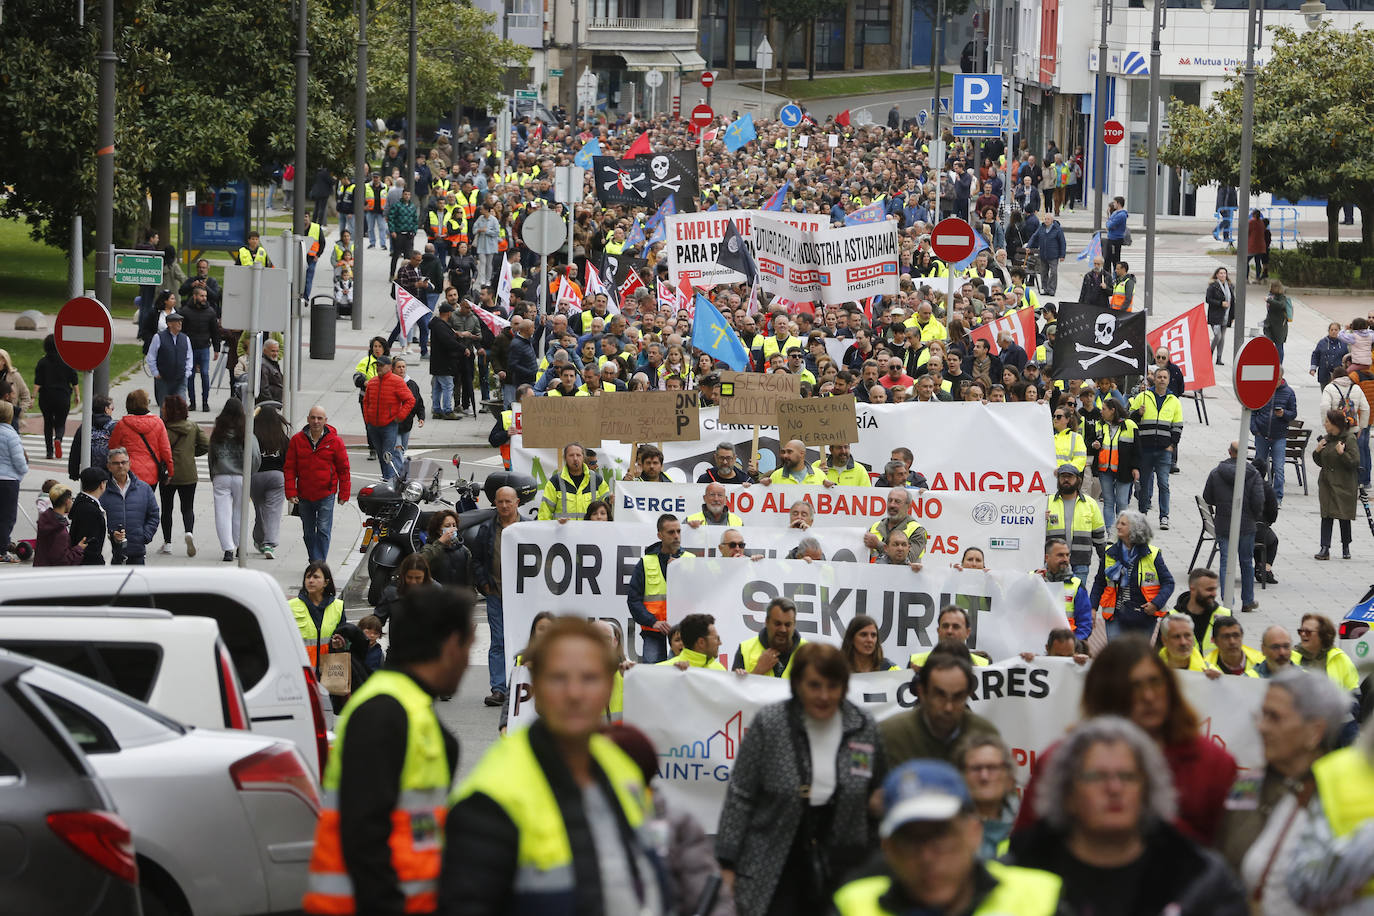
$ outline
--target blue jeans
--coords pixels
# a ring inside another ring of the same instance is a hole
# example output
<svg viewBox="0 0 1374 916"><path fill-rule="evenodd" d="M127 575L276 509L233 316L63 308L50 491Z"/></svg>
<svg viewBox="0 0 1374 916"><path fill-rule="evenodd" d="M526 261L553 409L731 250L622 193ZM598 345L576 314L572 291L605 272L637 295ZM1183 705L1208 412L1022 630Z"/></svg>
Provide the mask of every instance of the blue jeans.
<svg viewBox="0 0 1374 916"><path fill-rule="evenodd" d="M1169 516L1170 501L1170 452L1166 449L1141 449L1140 454L1140 486L1137 496L1137 507L1144 515L1149 513L1154 493L1154 477L1158 476L1160 516L1165 517Z"/></svg>
<svg viewBox="0 0 1374 916"><path fill-rule="evenodd" d="M1278 438L1273 438L1257 435L1255 439L1255 459L1266 463L1272 459L1274 480L1273 486L1277 499L1282 501L1284 492L1284 465L1286 445L1286 437Z"/></svg>
<svg viewBox="0 0 1374 916"><path fill-rule="evenodd" d="M193 349L192 371L188 379L188 406L193 410L196 402L195 393L195 384L197 375L199 375L202 383L202 404L208 405L210 386L210 364L213 351L211 347Z"/></svg>
<svg viewBox="0 0 1374 916"><path fill-rule="evenodd" d="M154 394L156 404L160 407L167 396L177 395L187 399L187 379L181 379L175 382L168 382L161 378L154 378Z"/></svg>
<svg viewBox="0 0 1374 916"><path fill-rule="evenodd" d="M432 377L431 407L434 416L452 412L454 407L453 399L454 383L454 377L437 375Z"/></svg>
<svg viewBox="0 0 1374 916"><path fill-rule="evenodd" d="M353 213L343 213L339 213L340 229L340 234L345 230L349 230L352 236L355 244L359 242L358 235L356 231L356 224Z"/></svg>
<svg viewBox="0 0 1374 916"><path fill-rule="evenodd" d="M417 319L419 343L422 357L428 353L429 331L429 324L432 319L432 315L422 315ZM399 319L388 336L387 343L388 348L401 337L401 329ZM414 324L410 330L412 334L417 330Z"/></svg>
<svg viewBox="0 0 1374 916"><path fill-rule="evenodd" d="M1358 442L1360 457L1359 483L1363 486L1369 487L1371 475L1370 427L1366 426L1359 432Z"/></svg>
<svg viewBox="0 0 1374 916"><path fill-rule="evenodd" d="M317 501L299 499L298 510L302 525L304 541L310 561L327 562L332 530L332 521L335 505L335 496L329 496Z"/></svg>
<svg viewBox="0 0 1374 916"><path fill-rule="evenodd" d="M503 383L502 390L503 405L505 409L509 409L514 402L516 397L516 386L508 383Z"/></svg>
<svg viewBox="0 0 1374 916"><path fill-rule="evenodd" d="M396 476L403 452L398 446L398 424L394 422L383 426L367 426L368 439L381 465L383 480L389 480Z"/></svg>
<svg viewBox="0 0 1374 916"><path fill-rule="evenodd" d="M368 245L379 244L383 248L387 248L388 234L384 214L376 211L366 212L366 228Z"/></svg>
<svg viewBox="0 0 1374 916"><path fill-rule="evenodd" d="M309 299L313 285L313 281L318 261L318 258L307 258L307 267L304 286L304 295L307 300Z"/></svg>
<svg viewBox="0 0 1374 916"><path fill-rule="evenodd" d="M1130 502L1133 483L1131 481L1119 482L1109 477L1099 479L1102 486L1102 506L1105 525L1110 537L1114 529L1115 519L1120 511L1130 508Z"/></svg>
<svg viewBox="0 0 1374 916"><path fill-rule="evenodd" d="M1241 534L1239 540L1239 563L1241 571L1241 585L1242 605L1248 605L1255 603L1254 592L1254 569L1255 533ZM1222 589L1228 598L1232 598L1231 580L1227 578L1227 562L1229 537L1224 537L1219 530L1217 536L1217 545L1220 551L1220 567L1219 572Z"/></svg>
<svg viewBox="0 0 1374 916"><path fill-rule="evenodd" d="M661 633L640 630L642 645L640 662L646 664L654 664L668 658L666 636Z"/></svg>
<svg viewBox="0 0 1374 916"><path fill-rule="evenodd" d="M490 642L488 654L489 680L490 689L494 692L505 693L506 689L503 603L500 594L488 594L486 598L486 610L490 633Z"/></svg>

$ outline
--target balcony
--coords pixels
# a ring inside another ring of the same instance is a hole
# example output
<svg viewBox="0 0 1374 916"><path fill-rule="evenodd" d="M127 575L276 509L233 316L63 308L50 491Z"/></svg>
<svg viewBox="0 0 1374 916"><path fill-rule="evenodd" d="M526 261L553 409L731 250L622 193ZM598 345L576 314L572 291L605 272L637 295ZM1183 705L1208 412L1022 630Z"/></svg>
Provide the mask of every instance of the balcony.
<svg viewBox="0 0 1374 916"><path fill-rule="evenodd" d="M641 18L627 17L593 17L586 21L585 45L591 49L615 52L623 49L690 50L695 47L698 23L692 19Z"/></svg>

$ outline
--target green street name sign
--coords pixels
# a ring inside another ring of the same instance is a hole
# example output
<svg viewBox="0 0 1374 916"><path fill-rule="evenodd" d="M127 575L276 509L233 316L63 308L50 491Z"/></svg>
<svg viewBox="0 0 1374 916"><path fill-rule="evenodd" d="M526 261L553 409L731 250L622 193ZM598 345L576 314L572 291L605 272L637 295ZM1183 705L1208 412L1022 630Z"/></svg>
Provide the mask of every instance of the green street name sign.
<svg viewBox="0 0 1374 916"><path fill-rule="evenodd" d="M114 254L113 282L125 284L158 286L162 283L164 262L162 254L154 252L116 250Z"/></svg>

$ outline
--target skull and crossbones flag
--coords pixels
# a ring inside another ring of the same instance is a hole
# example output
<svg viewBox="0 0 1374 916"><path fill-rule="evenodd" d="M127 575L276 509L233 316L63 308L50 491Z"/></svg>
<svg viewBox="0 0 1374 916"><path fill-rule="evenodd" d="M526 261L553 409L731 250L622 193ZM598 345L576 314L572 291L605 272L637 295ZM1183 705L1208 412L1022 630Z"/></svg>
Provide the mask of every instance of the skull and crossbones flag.
<svg viewBox="0 0 1374 916"><path fill-rule="evenodd" d="M1053 346L1054 353L1053 374L1056 379L1087 379L1108 376L1138 375L1144 373L1147 363L1145 315L1143 311L1127 312L1090 304L1060 302L1057 323L1057 332Z"/></svg>
<svg viewBox="0 0 1374 916"><path fill-rule="evenodd" d="M651 200L656 204L669 197L674 199L678 212L694 212L698 209L699 190L697 150L679 150L648 155L650 192Z"/></svg>
<svg viewBox="0 0 1374 916"><path fill-rule="evenodd" d="M631 160L621 160L607 156L593 157L596 197L602 205L648 206L650 201L650 166L648 157L641 157Z"/></svg>

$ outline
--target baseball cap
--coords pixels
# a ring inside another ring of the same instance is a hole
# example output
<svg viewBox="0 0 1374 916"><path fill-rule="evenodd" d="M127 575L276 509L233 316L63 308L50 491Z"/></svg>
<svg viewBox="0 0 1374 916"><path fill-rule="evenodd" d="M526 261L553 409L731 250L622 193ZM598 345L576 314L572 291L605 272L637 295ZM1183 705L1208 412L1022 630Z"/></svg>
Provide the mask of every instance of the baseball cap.
<svg viewBox="0 0 1374 916"><path fill-rule="evenodd" d="M1064 463L1059 465L1056 471L1056 476L1063 474L1072 474L1077 476L1081 476L1081 473L1077 467L1071 463Z"/></svg>
<svg viewBox="0 0 1374 916"><path fill-rule="evenodd" d="M446 301L439 304L438 309L438 313L450 313L454 311L453 305Z"/></svg>
<svg viewBox="0 0 1374 916"><path fill-rule="evenodd" d="M183 316L178 312L174 311L167 314L164 319L166 322L177 321L183 321Z"/></svg>
<svg viewBox="0 0 1374 916"><path fill-rule="evenodd" d="M388 365L388 366L392 364L392 360L388 355L383 355L375 358L375 364L379 366Z"/></svg>
<svg viewBox="0 0 1374 916"><path fill-rule="evenodd" d="M720 384L721 380L719 373L715 372L709 372L701 377L699 381L699 385L705 385L714 386Z"/></svg>
<svg viewBox="0 0 1374 916"><path fill-rule="evenodd" d="M919 759L906 762L891 771L884 782L883 794L884 812L879 829L880 837L886 839L907 823L919 821L933 822L950 820L963 811L971 809L972 801L964 779L952 765L944 761L929 759Z"/></svg>

